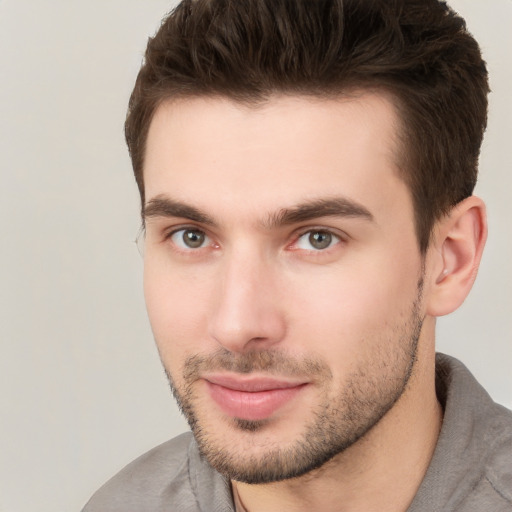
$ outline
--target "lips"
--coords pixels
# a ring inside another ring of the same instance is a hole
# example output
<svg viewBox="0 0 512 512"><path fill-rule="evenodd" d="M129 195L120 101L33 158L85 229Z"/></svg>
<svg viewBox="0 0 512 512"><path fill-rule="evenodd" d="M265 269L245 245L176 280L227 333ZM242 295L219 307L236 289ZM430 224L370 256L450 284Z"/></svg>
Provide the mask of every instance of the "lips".
<svg viewBox="0 0 512 512"><path fill-rule="evenodd" d="M234 418L257 421L266 419L295 398L304 388L307 384L303 382L297 382L265 377L244 377L228 375L211 375L204 377L210 396L225 414Z"/></svg>

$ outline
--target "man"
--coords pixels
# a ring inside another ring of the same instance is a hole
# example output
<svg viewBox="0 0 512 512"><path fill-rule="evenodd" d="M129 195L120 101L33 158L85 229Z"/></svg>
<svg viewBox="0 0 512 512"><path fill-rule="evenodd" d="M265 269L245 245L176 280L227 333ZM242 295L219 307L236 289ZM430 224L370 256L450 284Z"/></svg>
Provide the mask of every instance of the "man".
<svg viewBox="0 0 512 512"><path fill-rule="evenodd" d="M456 309L468 294L476 276L487 233L484 203L472 194L476 179L478 155L486 120L487 72L477 44L465 28L463 20L438 0L185 0L172 12L150 43L130 103L125 132L142 201L146 303L155 339L174 394L192 430L137 459L97 492L84 511L425 511L503 511L512 509L512 413L495 404L459 361L434 353L435 319Z"/></svg>

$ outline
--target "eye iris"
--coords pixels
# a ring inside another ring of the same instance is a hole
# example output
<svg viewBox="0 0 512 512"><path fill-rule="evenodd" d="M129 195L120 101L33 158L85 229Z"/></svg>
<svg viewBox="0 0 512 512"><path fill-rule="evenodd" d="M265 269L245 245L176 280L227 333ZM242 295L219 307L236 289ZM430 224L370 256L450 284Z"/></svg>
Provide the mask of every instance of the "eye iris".
<svg viewBox="0 0 512 512"><path fill-rule="evenodd" d="M332 235L327 232L319 231L317 232L312 232L309 236L309 241L312 246L316 249L323 249L328 248L332 241Z"/></svg>
<svg viewBox="0 0 512 512"><path fill-rule="evenodd" d="M186 230L183 234L183 240L186 246L193 248L198 248L204 243L205 237L204 233L199 231L191 230Z"/></svg>

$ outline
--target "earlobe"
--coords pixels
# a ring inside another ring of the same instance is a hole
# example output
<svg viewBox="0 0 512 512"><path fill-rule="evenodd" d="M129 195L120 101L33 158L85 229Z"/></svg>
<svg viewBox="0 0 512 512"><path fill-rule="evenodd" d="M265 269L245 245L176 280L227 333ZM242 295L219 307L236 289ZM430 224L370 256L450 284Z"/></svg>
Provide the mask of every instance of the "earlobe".
<svg viewBox="0 0 512 512"><path fill-rule="evenodd" d="M472 195L455 206L449 214L438 222L433 242L435 246L435 263L433 267L431 290L428 298L427 313L432 316L442 316L450 313L457 309L463 302L471 289L476 277L487 235L487 226L485 204L481 199Z"/></svg>

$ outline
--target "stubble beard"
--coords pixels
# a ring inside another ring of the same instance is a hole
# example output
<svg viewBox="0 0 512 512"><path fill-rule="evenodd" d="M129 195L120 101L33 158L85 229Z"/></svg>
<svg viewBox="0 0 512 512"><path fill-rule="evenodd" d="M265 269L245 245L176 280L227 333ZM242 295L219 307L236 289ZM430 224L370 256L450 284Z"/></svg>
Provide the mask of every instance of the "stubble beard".
<svg viewBox="0 0 512 512"><path fill-rule="evenodd" d="M240 354L234 354L223 349L209 356L194 356L187 359L184 366L183 387L178 389L170 374L166 371L172 392L196 439L201 454L211 466L229 479L252 484L270 483L304 475L320 467L355 443L374 427L404 394L414 369L423 320L419 313L422 293L422 279L418 284L418 293L408 320L393 330L394 338L378 344L379 349L372 353L371 360L362 365L347 378L340 393L336 397L327 396L312 412L310 421L306 424L302 435L287 447L274 442L257 454L249 454L238 445L219 439L200 417L198 403L194 385L202 372L210 370L222 370L246 373L261 371L276 375L298 376L305 375L316 377L316 382L328 389L332 379L330 368L325 362L314 359L296 361L277 351L257 351ZM230 425L236 437L236 431L255 436L267 427L268 420L257 421L233 418ZM223 426L217 425L217 430L222 430ZM238 446L234 451L229 449Z"/></svg>

